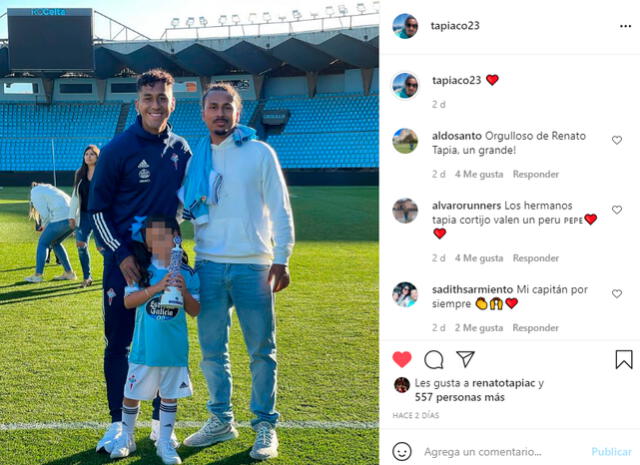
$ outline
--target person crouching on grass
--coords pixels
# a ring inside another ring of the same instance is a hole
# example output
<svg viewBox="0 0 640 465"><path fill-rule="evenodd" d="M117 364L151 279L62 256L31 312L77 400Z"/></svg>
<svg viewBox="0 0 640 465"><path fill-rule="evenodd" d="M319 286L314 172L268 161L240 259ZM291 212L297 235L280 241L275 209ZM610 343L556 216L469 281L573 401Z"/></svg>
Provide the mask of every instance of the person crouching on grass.
<svg viewBox="0 0 640 465"><path fill-rule="evenodd" d="M175 237L180 236L180 230L175 218L153 217L137 217L132 227L132 251L140 267L141 277L139 282L125 289L124 305L128 309L136 309L135 325L122 410L122 431L115 439L110 458L123 458L135 451L134 428L139 409L139 400L153 400L159 393L161 397L159 438L156 444L157 453L165 464L178 464L182 462L171 439L176 421L177 399L192 395L193 391L188 369L188 336L185 312L194 317L200 312L198 275L188 266L187 256L184 251L180 272L172 283L167 272ZM184 308L168 309L159 306L163 291L171 285L179 289L184 299Z"/></svg>

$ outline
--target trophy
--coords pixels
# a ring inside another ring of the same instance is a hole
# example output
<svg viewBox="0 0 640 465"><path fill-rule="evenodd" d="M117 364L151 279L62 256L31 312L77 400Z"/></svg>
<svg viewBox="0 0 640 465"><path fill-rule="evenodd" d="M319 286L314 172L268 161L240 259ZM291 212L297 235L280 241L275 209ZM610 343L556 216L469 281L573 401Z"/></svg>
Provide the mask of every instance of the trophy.
<svg viewBox="0 0 640 465"><path fill-rule="evenodd" d="M168 269L169 279L169 285L165 290L163 294L159 305L163 308L176 309L182 307L184 304L182 295L179 289L175 285L177 276L180 271L180 267L183 255L183 251L180 246L182 242L180 236L175 236L174 241L175 247L171 249L171 256Z"/></svg>

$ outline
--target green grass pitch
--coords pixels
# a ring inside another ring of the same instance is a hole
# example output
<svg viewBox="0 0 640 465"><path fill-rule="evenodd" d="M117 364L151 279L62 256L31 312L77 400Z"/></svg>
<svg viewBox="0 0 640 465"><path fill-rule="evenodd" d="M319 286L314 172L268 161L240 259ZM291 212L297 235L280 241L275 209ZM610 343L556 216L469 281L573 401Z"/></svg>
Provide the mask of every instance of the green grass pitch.
<svg viewBox="0 0 640 465"><path fill-rule="evenodd" d="M378 463L378 432L376 428L358 429L350 426L378 420L378 224L378 191L372 187L291 187L297 241L291 263L292 286L277 296L279 381L278 406L283 422L346 422L348 427L326 427L313 423L311 428L279 428L280 456L268 463L296 465L368 465ZM37 235L27 216L28 188L3 188L0 195L0 464L25 465L86 465L110 463L108 456L95 454L94 448L104 429L87 427L87 422L107 423L108 416L102 370L103 343L100 294L101 290L102 260L91 243L94 286L78 290L78 282L53 282L50 278L62 272L60 266L48 265L45 270L45 282L37 284L22 283L23 278L33 273ZM204 449L179 448L184 464L202 465L255 463L248 455L255 434L247 427L241 427L239 439ZM234 379L233 405L238 422L250 420L248 406L250 390L248 362L239 326L234 316L230 346ZM207 388L198 366L200 355L194 319L189 322L191 348L190 363L195 389L194 397L180 401L177 421L201 422L206 419ZM138 451L118 464L161 464L148 437L149 428L137 428ZM64 242L76 274L81 270L73 237ZM186 247L193 262L193 232L190 224L182 224ZM150 421L151 403L143 402L140 421ZM44 429L37 424L57 422L68 429ZM195 427L177 428L179 440L194 431Z"/></svg>
<svg viewBox="0 0 640 465"><path fill-rule="evenodd" d="M417 147L417 143L413 145L413 147L408 143L397 143L399 144L394 144L395 149L399 152L405 154L411 153Z"/></svg>

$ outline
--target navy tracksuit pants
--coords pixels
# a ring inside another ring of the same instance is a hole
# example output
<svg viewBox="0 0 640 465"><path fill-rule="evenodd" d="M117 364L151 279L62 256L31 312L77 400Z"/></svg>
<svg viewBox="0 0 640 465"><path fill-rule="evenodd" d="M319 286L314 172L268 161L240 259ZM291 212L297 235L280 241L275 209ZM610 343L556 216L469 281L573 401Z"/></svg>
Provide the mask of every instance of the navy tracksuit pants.
<svg viewBox="0 0 640 465"><path fill-rule="evenodd" d="M126 286L126 282L112 253L105 251L104 258L103 289L103 309L105 341L106 345L104 355L104 372L106 383L108 404L112 422L121 421L122 415L121 411L124 393L124 388L128 371L128 359L129 351L132 340L135 322L136 309L128 309L124 307L124 290ZM160 398L156 397L153 402L153 419L159 419L159 412Z"/></svg>

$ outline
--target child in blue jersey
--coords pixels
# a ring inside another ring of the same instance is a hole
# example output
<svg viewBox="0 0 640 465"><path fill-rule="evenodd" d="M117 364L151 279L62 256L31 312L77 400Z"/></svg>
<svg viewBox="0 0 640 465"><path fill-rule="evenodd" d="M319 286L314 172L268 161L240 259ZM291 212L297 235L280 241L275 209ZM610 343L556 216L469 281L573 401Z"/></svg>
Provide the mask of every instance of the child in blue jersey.
<svg viewBox="0 0 640 465"><path fill-rule="evenodd" d="M126 309L136 309L135 325L122 410L122 433L115 437L111 458L125 457L135 450L134 431L140 400L152 400L159 394L161 398L159 439L156 444L157 453L165 464L181 464L181 460L175 449L177 445L172 439L176 416L178 398L190 396L193 392L188 369L188 336L185 312L194 317L200 312L198 275L188 266L185 252L179 274L172 281L167 272L175 237L181 234L175 218L153 217L137 217L131 228L134 242L131 247L141 272L140 282L126 288L124 302ZM177 287L183 295L184 308L168 309L159 306L162 293L169 285Z"/></svg>

